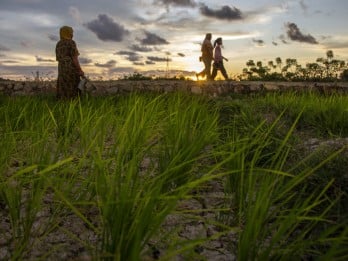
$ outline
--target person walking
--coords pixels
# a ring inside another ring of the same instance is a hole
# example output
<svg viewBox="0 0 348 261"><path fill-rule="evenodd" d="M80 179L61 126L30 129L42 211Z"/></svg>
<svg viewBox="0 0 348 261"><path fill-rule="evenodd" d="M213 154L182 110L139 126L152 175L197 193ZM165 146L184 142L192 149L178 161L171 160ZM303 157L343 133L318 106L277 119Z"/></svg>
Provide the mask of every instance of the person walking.
<svg viewBox="0 0 348 261"><path fill-rule="evenodd" d="M204 69L199 73L196 74L197 79L198 81L199 77L205 77L206 75L206 79L209 80L211 79L211 65L213 58L213 47L211 42L212 36L212 34L211 33L207 33L201 47L201 50L202 54L200 58L200 61L203 61L204 65Z"/></svg>
<svg viewBox="0 0 348 261"><path fill-rule="evenodd" d="M217 74L218 69L222 74L224 76L225 80L227 80L229 79L225 68L223 62L223 60L228 61L228 59L222 56L222 54L221 47L223 46L222 42L222 38L217 38L214 43L214 59L212 75L212 80L214 80Z"/></svg>
<svg viewBox="0 0 348 261"><path fill-rule="evenodd" d="M80 93L78 86L81 75L83 78L84 74L81 68L79 62L78 58L79 54L76 44L74 40L72 40L73 36L73 31L72 27L66 26L60 27L60 40L57 42L55 51L56 53L56 59L58 62L58 68L57 91L57 99L65 98L69 99L77 97Z"/></svg>

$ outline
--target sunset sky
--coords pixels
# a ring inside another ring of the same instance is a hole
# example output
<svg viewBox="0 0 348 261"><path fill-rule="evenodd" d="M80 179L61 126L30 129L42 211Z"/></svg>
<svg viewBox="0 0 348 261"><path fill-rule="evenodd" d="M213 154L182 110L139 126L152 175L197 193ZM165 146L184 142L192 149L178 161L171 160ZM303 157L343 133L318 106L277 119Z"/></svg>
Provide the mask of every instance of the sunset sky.
<svg viewBox="0 0 348 261"><path fill-rule="evenodd" d="M59 28L65 24L74 27L74 38L80 52L80 63L86 74L92 78L114 79L137 72L148 75L157 75L168 70L184 75L193 75L203 69L203 64L199 62L200 45L206 33L211 32L214 39L221 36L224 41L223 55L230 60L224 64L230 76L241 74L247 60L261 61L265 64L277 57L285 58L296 58L302 66L307 62L313 62L320 57L326 57L326 50L332 50L336 58L348 62L348 27L346 22L348 18L348 0L182 0L0 0L0 78L25 79L39 71L41 76L54 79L57 73L57 63L55 59L55 46L59 38Z"/></svg>

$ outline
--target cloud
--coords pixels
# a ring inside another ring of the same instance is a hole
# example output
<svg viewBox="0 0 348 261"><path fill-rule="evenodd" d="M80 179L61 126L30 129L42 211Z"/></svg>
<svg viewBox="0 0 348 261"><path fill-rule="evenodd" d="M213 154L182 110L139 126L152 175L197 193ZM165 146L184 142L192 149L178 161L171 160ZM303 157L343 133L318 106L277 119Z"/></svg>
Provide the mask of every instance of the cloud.
<svg viewBox="0 0 348 261"><path fill-rule="evenodd" d="M95 33L100 40L106 41L110 41L121 42L125 36L129 34L129 31L127 30L121 25L117 23L110 17L105 14L99 14L97 19L94 20L85 24L86 27L90 30Z"/></svg>
<svg viewBox="0 0 348 261"><path fill-rule="evenodd" d="M149 52L153 51L153 49L145 46L142 46L136 45L135 44L131 46L130 49L134 51L143 52Z"/></svg>
<svg viewBox="0 0 348 261"><path fill-rule="evenodd" d="M183 57L185 57L185 54L181 53L178 53L178 56Z"/></svg>
<svg viewBox="0 0 348 261"><path fill-rule="evenodd" d="M149 60L145 62L147 65L154 65L156 63L153 61Z"/></svg>
<svg viewBox="0 0 348 261"><path fill-rule="evenodd" d="M149 59L147 60L154 62L164 62L171 61L171 60L170 58L158 57L150 56L146 58Z"/></svg>
<svg viewBox="0 0 348 261"><path fill-rule="evenodd" d="M264 46L264 41L260 39L253 39L255 38L252 39L253 43L254 43L258 46L260 47Z"/></svg>
<svg viewBox="0 0 348 261"><path fill-rule="evenodd" d="M51 59L49 59L43 58L39 56L34 56L36 57L36 61L39 62L57 62L55 60Z"/></svg>
<svg viewBox="0 0 348 261"><path fill-rule="evenodd" d="M80 57L79 58L79 62L82 64L86 65L92 63L92 60L88 58Z"/></svg>
<svg viewBox="0 0 348 261"><path fill-rule="evenodd" d="M9 51L11 50L7 47L1 44L0 45L0 51Z"/></svg>
<svg viewBox="0 0 348 261"><path fill-rule="evenodd" d="M21 46L26 48L31 46L31 42L29 41L21 41L20 44Z"/></svg>
<svg viewBox="0 0 348 261"><path fill-rule="evenodd" d="M344 49L348 48L348 41L346 42L334 41L336 42L331 42L325 43L326 48L331 49Z"/></svg>
<svg viewBox="0 0 348 261"><path fill-rule="evenodd" d="M306 13L308 9L308 5L306 4L304 0L301 0L299 3L302 10Z"/></svg>
<svg viewBox="0 0 348 261"><path fill-rule="evenodd" d="M115 68L109 69L109 73L123 74L126 73L132 73L134 72L134 68L132 67L119 67Z"/></svg>
<svg viewBox="0 0 348 261"><path fill-rule="evenodd" d="M71 6L70 8L69 6L69 13L72 17L77 23L81 24L82 22L79 10L75 7Z"/></svg>
<svg viewBox="0 0 348 261"><path fill-rule="evenodd" d="M241 11L237 8L232 6L233 7L228 6L224 6L219 9L215 10L210 8L204 4L202 2L200 9L201 14L205 16L210 17L216 18L222 20L239 20L243 19L243 15Z"/></svg>
<svg viewBox="0 0 348 261"><path fill-rule="evenodd" d="M193 0L157 0L154 2L159 3L167 6L171 5L175 6L190 7L195 7L197 5L195 1Z"/></svg>
<svg viewBox="0 0 348 261"><path fill-rule="evenodd" d="M106 68L111 68L115 66L117 62L114 60L109 60L109 61L103 64L99 63L97 63L93 64L97 67Z"/></svg>
<svg viewBox="0 0 348 261"><path fill-rule="evenodd" d="M290 44L289 43L286 39L286 38L282 33L279 37L279 39L280 39L282 43L286 44Z"/></svg>
<svg viewBox="0 0 348 261"><path fill-rule="evenodd" d="M301 42L313 44L318 44L317 40L312 36L309 34L305 35L303 34L295 23L290 23L290 22L285 25L287 30L287 35L291 40Z"/></svg>
<svg viewBox="0 0 348 261"><path fill-rule="evenodd" d="M51 34L49 34L48 37L50 40L55 42L59 40L59 37L55 35Z"/></svg>
<svg viewBox="0 0 348 261"><path fill-rule="evenodd" d="M272 43L274 46L278 46L278 43L274 41L272 41Z"/></svg>
<svg viewBox="0 0 348 261"><path fill-rule="evenodd" d="M161 45L168 44L170 43L166 40L162 38L155 34L145 31L146 38L142 39L141 42L142 45Z"/></svg>
<svg viewBox="0 0 348 261"><path fill-rule="evenodd" d="M10 60L5 60L1 62L4 64L18 64L19 62L20 61Z"/></svg>
<svg viewBox="0 0 348 261"><path fill-rule="evenodd" d="M140 60L141 60L142 57L136 53L135 52L125 51L120 51L114 54L122 55L127 57L127 60L134 62L136 62Z"/></svg>
<svg viewBox="0 0 348 261"><path fill-rule="evenodd" d="M18 63L13 61L11 65L0 65L0 70L2 73L2 77L4 78L8 78L8 77L17 79L21 79L24 77L32 78L33 73L38 71L40 74L40 76L44 76L50 78L54 76L51 74L55 74L56 70L56 66L50 66L46 65L38 66L33 66L13 65L14 64ZM10 61L4 61L9 64L10 64Z"/></svg>

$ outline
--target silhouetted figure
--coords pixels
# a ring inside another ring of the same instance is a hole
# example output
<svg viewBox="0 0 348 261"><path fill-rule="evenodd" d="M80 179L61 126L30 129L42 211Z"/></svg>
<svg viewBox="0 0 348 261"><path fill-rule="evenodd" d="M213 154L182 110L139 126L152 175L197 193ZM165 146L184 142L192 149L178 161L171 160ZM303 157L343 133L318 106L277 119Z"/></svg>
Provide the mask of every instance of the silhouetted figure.
<svg viewBox="0 0 348 261"><path fill-rule="evenodd" d="M212 34L211 33L207 33L201 47L201 50L202 54L200 58L200 61L203 61L205 68L200 73L196 74L197 79L197 81L199 77L205 77L206 75L206 79L209 80L211 79L211 65L213 58L213 47L211 42L212 36Z"/></svg>
<svg viewBox="0 0 348 261"><path fill-rule="evenodd" d="M226 71L224 67L223 60L229 61L228 60L228 59L222 56L221 48L222 46L222 38L217 38L214 43L214 59L212 75L212 79L214 80L217 74L217 71L220 70L226 81L227 80L229 79Z"/></svg>
<svg viewBox="0 0 348 261"><path fill-rule="evenodd" d="M64 26L60 28L60 39L56 46L56 59L58 62L58 69L57 92L57 98L73 98L78 96L80 92L78 85L80 81L80 76L84 76L84 73L81 69L78 59L79 53L75 41L72 40L73 36L73 29L68 26Z"/></svg>

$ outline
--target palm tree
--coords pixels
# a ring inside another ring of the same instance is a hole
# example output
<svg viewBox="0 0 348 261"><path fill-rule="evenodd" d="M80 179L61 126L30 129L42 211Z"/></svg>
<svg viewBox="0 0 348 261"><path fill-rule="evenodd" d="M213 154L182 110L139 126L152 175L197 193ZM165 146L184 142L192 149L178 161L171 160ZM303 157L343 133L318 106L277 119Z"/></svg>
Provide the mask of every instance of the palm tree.
<svg viewBox="0 0 348 261"><path fill-rule="evenodd" d="M282 59L279 57L276 58L276 63L279 69L281 70L282 66Z"/></svg>
<svg viewBox="0 0 348 261"><path fill-rule="evenodd" d="M327 60L330 64L332 60L334 56L334 55L332 50L329 50L326 52Z"/></svg>

